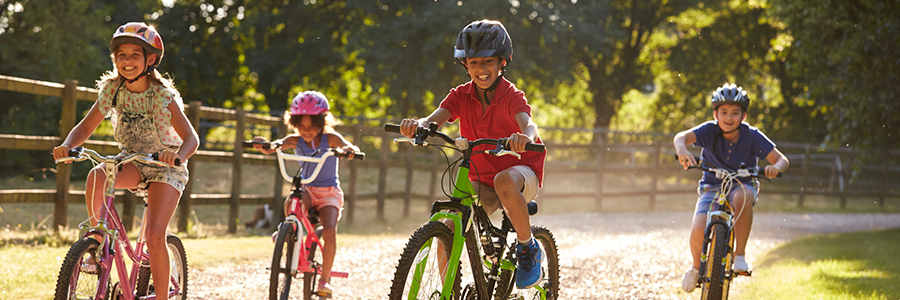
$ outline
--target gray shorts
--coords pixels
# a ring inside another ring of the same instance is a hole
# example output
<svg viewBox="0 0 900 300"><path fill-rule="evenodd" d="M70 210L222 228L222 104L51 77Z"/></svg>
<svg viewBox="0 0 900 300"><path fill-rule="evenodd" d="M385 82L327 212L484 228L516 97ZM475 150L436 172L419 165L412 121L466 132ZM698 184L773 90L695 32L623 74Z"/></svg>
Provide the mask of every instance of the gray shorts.
<svg viewBox="0 0 900 300"><path fill-rule="evenodd" d="M478 196L482 206L487 214L490 215L502 206L494 188L476 181L472 181L473 189ZM522 192L526 202L536 199L539 189L539 185L536 174L530 167L522 165L512 166L511 168L520 172L525 177L525 184Z"/></svg>

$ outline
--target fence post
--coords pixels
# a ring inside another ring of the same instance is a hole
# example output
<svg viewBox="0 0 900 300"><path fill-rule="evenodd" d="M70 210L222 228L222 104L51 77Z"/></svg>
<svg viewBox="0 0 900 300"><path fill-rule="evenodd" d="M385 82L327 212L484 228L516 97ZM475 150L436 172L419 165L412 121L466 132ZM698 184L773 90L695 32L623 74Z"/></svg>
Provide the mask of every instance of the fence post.
<svg viewBox="0 0 900 300"><path fill-rule="evenodd" d="M878 203L880 208L884 208L885 204L887 191L888 169L889 163L890 163L888 150L885 147L882 151L882 155L883 159L882 168L881 185Z"/></svg>
<svg viewBox="0 0 900 300"><path fill-rule="evenodd" d="M606 133L604 129L600 128L596 128L594 131L594 138L597 145L595 162L596 160L596 189L595 187L596 194L595 198L596 204L598 210L602 208L602 204L604 179L604 154L606 150Z"/></svg>
<svg viewBox="0 0 900 300"><path fill-rule="evenodd" d="M409 217L410 203L412 191L413 179L414 171L413 166L416 153L414 150L414 147L406 147L405 152L406 152L405 159L406 175L404 199L403 212L403 218Z"/></svg>
<svg viewBox="0 0 900 300"><path fill-rule="evenodd" d="M275 175L274 179L273 196L269 207L273 210L272 222L269 225L271 229L277 230L278 221L285 218L284 206L285 196L281 193L283 192L284 180L278 163L276 163L274 167ZM281 121L280 121L276 131L270 138L270 142L288 135L288 130L287 126L283 121L283 114L280 115Z"/></svg>
<svg viewBox="0 0 900 300"><path fill-rule="evenodd" d="M233 154L231 197L229 210L228 229L228 233L235 233L237 230L241 192L242 166L242 158L243 150L241 142L244 138L245 120L245 111L241 106L236 106L235 113L236 121Z"/></svg>
<svg viewBox="0 0 900 300"><path fill-rule="evenodd" d="M381 141L379 166L378 189L376 211L376 218L379 222L384 220L384 211L386 192L386 181L388 164L388 153L390 150L389 139L385 130L381 130L380 135Z"/></svg>
<svg viewBox="0 0 900 300"><path fill-rule="evenodd" d="M810 152L810 146L805 144L804 149L804 156L802 168L802 175L800 185L800 190L798 202L798 207L804 207L805 196L808 191L809 187L807 187L807 178L809 174L809 169L811 156Z"/></svg>
<svg viewBox="0 0 900 300"><path fill-rule="evenodd" d="M649 204L649 208L651 211L655 209L658 187L658 181L660 165L660 159L662 144L654 140L653 144L654 146L653 161L653 169L651 174L651 178Z"/></svg>
<svg viewBox="0 0 900 300"><path fill-rule="evenodd" d="M56 192L54 210L54 231L58 232L60 227L67 226L67 219L69 194L68 190L71 176L71 164L62 163L57 165L57 173ZM60 126L60 130L61 144L65 139L74 126L77 112L77 108L75 94L78 82L77 80L66 80L62 98L62 104Z"/></svg>
<svg viewBox="0 0 900 300"><path fill-rule="evenodd" d="M429 203L431 203L430 201L437 199L437 191L438 185L437 178L439 170L440 159L440 155L438 151L431 151L431 174L429 188Z"/></svg>
<svg viewBox="0 0 900 300"><path fill-rule="evenodd" d="M196 179L195 169L196 163L187 163L186 167L189 174L189 178L182 193L178 206L179 213L178 222L178 232L187 232L190 217L192 210L192 198L191 198L193 186ZM200 114L202 103L199 101L192 101L187 109L187 117L195 132L199 132Z"/></svg>
<svg viewBox="0 0 900 300"><path fill-rule="evenodd" d="M126 232L130 232L133 227L135 214L135 203L136 197L130 190L126 190L122 198L123 202L123 207L122 224Z"/></svg>
<svg viewBox="0 0 900 300"><path fill-rule="evenodd" d="M349 189L346 194L345 201L345 208L347 211L348 224L353 224L355 210L356 192L358 173L358 164L352 160L349 162L350 170L350 176ZM362 131L363 127L361 118L353 127L353 137L352 144L359 146L363 144L362 137Z"/></svg>

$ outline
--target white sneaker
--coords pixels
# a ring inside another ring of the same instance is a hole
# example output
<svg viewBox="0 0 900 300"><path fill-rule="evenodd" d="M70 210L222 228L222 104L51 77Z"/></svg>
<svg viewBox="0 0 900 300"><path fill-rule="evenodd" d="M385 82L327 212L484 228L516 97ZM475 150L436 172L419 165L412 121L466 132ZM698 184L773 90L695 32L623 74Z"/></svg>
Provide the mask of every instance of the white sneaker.
<svg viewBox="0 0 900 300"><path fill-rule="evenodd" d="M749 265L746 261L744 256L736 256L734 260L733 267L733 271L737 273L743 273L749 271L750 269Z"/></svg>
<svg viewBox="0 0 900 300"><path fill-rule="evenodd" d="M700 273L698 269L689 268L684 274L682 283L682 287L685 292L690 293L696 288L699 279Z"/></svg>

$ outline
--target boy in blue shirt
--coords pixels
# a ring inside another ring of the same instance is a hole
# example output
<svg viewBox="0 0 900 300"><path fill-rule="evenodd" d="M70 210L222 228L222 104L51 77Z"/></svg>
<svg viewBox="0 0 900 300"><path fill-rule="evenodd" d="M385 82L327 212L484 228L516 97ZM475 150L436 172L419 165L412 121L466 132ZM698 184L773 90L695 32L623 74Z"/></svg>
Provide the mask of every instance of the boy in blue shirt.
<svg viewBox="0 0 900 300"><path fill-rule="evenodd" d="M714 119L677 134L674 139L674 145L678 159L685 169L698 163L686 147L689 143L703 148L700 157L719 168L737 170L743 162L747 168L758 167L757 159L764 159L771 164L765 167L765 177L775 178L779 172L784 172L789 165L789 161L761 131L745 122L750 101L745 90L733 84L725 84L714 92L711 101ZM699 196L695 211L690 239L690 247L694 265L686 271L683 278L682 287L686 292L692 292L698 283L701 251L709 206L720 187L721 181L714 173L705 171L698 188ZM744 258L746 244L751 230L753 215L752 209L758 197L758 180L740 177L741 186L735 188L728 197L738 217L734 226L736 243L735 249L734 271L738 273L745 272L751 269Z"/></svg>

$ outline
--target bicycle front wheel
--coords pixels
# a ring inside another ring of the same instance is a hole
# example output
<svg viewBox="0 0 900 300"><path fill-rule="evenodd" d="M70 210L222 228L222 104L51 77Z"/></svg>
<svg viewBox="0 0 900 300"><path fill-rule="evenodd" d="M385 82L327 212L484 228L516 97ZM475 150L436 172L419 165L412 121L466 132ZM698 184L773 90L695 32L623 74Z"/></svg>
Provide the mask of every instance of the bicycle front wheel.
<svg viewBox="0 0 900 300"><path fill-rule="evenodd" d="M270 272L269 300L285 300L289 298L289 292L292 278L291 259L293 253L296 240L296 235L292 224L286 222L281 224L277 234Z"/></svg>
<svg viewBox="0 0 900 300"><path fill-rule="evenodd" d="M98 294L100 287L105 285L108 297L109 285L109 281L101 282L99 274L108 273L110 270L102 270L102 265L99 264L100 250L100 243L92 237L84 237L74 243L68 252L62 264L58 278L54 299L57 300L80 299L96 299L101 297ZM92 270L83 267L91 266Z"/></svg>
<svg viewBox="0 0 900 300"><path fill-rule="evenodd" d="M716 300L727 299L728 289L730 282L730 276L726 276L726 265L730 265L730 259L727 257L728 253L728 238L729 240L728 230L725 225L719 224L713 224L711 230L711 239L708 250L705 274L708 274L708 280L702 284L702 299Z"/></svg>
<svg viewBox="0 0 900 300"><path fill-rule="evenodd" d="M544 279L538 286L528 289L518 291L518 299L543 299L554 300L558 298L559 292L559 264L558 251L555 239L550 231L542 226L532 225L532 233L544 254L541 263ZM513 290L515 278L511 272L507 270L502 270L500 276L496 290L495 299L507 299Z"/></svg>
<svg viewBox="0 0 900 300"><path fill-rule="evenodd" d="M391 300L408 299L441 299L441 293L444 287L444 274L449 264L449 259L452 249L453 236L450 229L442 223L437 221L432 221L419 227L410 239L403 251L393 278L389 296ZM460 295L460 274L458 265L458 271L453 282L451 299L458 300Z"/></svg>
<svg viewBox="0 0 900 300"><path fill-rule="evenodd" d="M169 289L172 290L176 287L172 283L177 281L178 285L179 293L169 299L182 300L187 299L187 286L188 280L186 254L182 241L174 234L168 233L166 239L169 258L169 270L170 274ZM141 265L135 289L137 296L145 296L156 294L151 273L151 266L147 265Z"/></svg>

